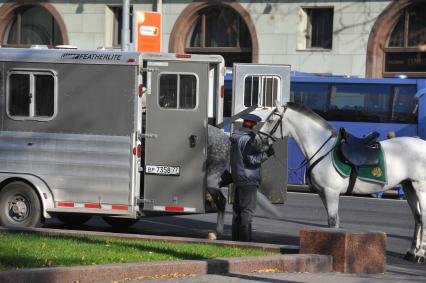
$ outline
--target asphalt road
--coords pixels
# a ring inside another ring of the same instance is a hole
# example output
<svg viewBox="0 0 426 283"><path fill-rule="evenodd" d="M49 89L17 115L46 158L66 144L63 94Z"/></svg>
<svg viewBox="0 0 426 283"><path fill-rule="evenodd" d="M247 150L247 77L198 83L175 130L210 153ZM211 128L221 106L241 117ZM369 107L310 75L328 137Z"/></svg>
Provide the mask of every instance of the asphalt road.
<svg viewBox="0 0 426 283"><path fill-rule="evenodd" d="M403 280L414 279L410 282L426 282L426 265L415 264L402 259L410 245L413 232L414 222L413 217L406 201L402 200L342 196L340 200L340 218L341 228L365 231L381 231L386 232L388 238L387 247L387 256L388 270L397 277L385 278L390 282L399 282L398 275L405 276L416 275L412 278L405 278ZM318 196L314 194L296 193L288 193L288 200L286 204L277 206L282 216L281 218L270 218L265 213L258 209L253 225L254 230L253 241L258 242L273 243L287 245L298 245L300 229L323 228L327 227L327 221L326 212ZM143 219L130 228L123 230L115 230L111 228L98 217L94 218L81 227L73 227L64 225L56 219L46 221L45 227L105 231L111 231L146 234L206 238L208 233L214 231L216 217L215 213L206 215L197 215L162 217L152 217ZM225 219L225 232L222 239L230 240L232 212L228 210ZM276 281L272 276L265 282L290 282L288 281ZM244 282L237 276L234 282ZM326 276L322 281L331 281ZM317 282L315 281L298 281L293 282ZM252 282L258 280L245 278ZM348 282L363 282L361 281L344 281ZM211 282L219 281L213 278Z"/></svg>

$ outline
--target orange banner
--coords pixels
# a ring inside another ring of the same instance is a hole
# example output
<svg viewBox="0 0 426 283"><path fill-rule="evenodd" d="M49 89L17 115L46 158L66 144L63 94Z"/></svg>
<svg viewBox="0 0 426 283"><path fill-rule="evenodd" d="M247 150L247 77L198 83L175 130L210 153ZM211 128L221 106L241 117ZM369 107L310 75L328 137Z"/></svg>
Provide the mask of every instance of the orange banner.
<svg viewBox="0 0 426 283"><path fill-rule="evenodd" d="M137 12L137 51L142 52L161 52L161 14L154 12Z"/></svg>

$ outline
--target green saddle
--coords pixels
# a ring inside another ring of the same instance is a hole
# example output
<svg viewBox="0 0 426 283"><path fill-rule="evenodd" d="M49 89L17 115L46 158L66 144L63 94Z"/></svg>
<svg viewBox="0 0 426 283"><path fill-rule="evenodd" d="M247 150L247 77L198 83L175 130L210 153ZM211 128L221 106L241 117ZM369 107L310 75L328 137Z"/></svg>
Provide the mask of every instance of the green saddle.
<svg viewBox="0 0 426 283"><path fill-rule="evenodd" d="M365 181L387 184L387 178L385 164L385 159L383 149L380 149L379 159L379 163L376 165L362 165L357 167L358 171L357 179L358 178ZM344 177L350 177L353 166L345 159L341 153L340 148L342 141L342 137L340 134L336 140L336 145L333 151L332 156L333 164L336 170Z"/></svg>

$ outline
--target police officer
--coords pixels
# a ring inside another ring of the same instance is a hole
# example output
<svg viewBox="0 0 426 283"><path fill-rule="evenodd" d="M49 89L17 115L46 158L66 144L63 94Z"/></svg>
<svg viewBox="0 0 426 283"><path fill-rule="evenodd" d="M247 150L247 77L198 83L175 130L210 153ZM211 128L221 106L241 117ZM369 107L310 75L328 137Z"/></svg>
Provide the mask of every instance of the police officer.
<svg viewBox="0 0 426 283"><path fill-rule="evenodd" d="M253 129L261 119L259 116L252 114L246 114L242 116L243 122L242 128L232 134L230 138L231 142L231 168L232 178L235 185L235 190L233 206L232 236L232 240L237 241L251 241L251 226L252 220L256 207L256 198L257 190L260 184L261 178L261 164L270 156L274 154L272 146L265 152L260 152L254 145L255 134Z"/></svg>

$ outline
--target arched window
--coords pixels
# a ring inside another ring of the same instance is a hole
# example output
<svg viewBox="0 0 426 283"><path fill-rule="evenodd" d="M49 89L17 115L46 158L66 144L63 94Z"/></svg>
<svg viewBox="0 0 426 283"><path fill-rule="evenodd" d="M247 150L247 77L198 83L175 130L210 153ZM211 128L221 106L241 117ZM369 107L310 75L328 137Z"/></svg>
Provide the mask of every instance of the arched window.
<svg viewBox="0 0 426 283"><path fill-rule="evenodd" d="M421 4L417 5L406 8L404 12L399 19L389 39L388 47L399 47L403 48L414 47L419 47L426 46L426 4Z"/></svg>
<svg viewBox="0 0 426 283"><path fill-rule="evenodd" d="M185 46L185 52L195 54L204 54L202 53L218 54L223 56L227 66L232 66L233 62L248 63L252 62L252 47L250 33L245 22L242 18L236 11L229 7L223 6L211 6L202 9L198 12L198 16L193 25L186 39Z"/></svg>
<svg viewBox="0 0 426 283"><path fill-rule="evenodd" d="M397 74L404 74L414 76L426 76L426 4L415 4L406 7L401 13L386 43L385 54L384 76L394 76Z"/></svg>
<svg viewBox="0 0 426 283"><path fill-rule="evenodd" d="M5 31L2 41L2 45L6 46L21 47L27 47L34 44L47 45L52 46L64 44L60 28L54 17L45 9L41 6L37 5L22 5L13 10L13 15Z"/></svg>
<svg viewBox="0 0 426 283"><path fill-rule="evenodd" d="M426 77L426 5L425 1L411 0L399 0L390 2L377 19L370 33L367 47L366 70L366 77L392 77L402 74L414 77Z"/></svg>

